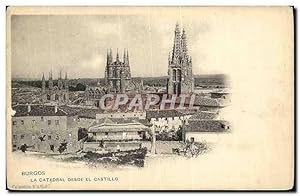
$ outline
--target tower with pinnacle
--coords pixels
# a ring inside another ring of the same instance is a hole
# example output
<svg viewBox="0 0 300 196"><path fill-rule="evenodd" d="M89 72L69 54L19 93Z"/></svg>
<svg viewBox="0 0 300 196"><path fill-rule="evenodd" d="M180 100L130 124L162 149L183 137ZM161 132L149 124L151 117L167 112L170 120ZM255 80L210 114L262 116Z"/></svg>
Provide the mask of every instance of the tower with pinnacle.
<svg viewBox="0 0 300 196"><path fill-rule="evenodd" d="M194 88L194 80L192 70L192 59L188 54L187 43L187 39L185 30L183 29L181 34L180 28L178 23L177 23L175 28L174 37L174 42L173 49L171 54L169 54L168 63L168 73L167 90L168 94L177 94L175 95L184 94L189 94L193 92Z"/></svg>
<svg viewBox="0 0 300 196"><path fill-rule="evenodd" d="M129 62L129 57L128 50L124 49L123 60L120 60L120 58L118 50L117 50L115 62L113 59L112 50L110 49L111 50L107 50L107 61L105 71L105 81L106 85L108 88L108 92L117 93L126 93L127 89L126 89L131 81L131 74Z"/></svg>
<svg viewBox="0 0 300 196"><path fill-rule="evenodd" d="M69 88L67 74L66 72L64 80L62 77L62 72L60 69L57 81L57 86L54 85L54 83L52 75L52 69L49 73L48 87L47 84L44 74L43 72L42 79L41 99L42 103L53 103L62 105L64 104L68 104L69 102Z"/></svg>

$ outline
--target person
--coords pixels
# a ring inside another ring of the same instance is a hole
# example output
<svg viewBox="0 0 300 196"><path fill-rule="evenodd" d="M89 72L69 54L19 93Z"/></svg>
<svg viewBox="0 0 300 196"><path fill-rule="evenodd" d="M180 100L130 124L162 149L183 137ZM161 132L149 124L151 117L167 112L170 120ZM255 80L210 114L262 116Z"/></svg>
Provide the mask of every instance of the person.
<svg viewBox="0 0 300 196"><path fill-rule="evenodd" d="M20 146L20 149L24 154L27 149L27 146L28 145L24 144Z"/></svg>

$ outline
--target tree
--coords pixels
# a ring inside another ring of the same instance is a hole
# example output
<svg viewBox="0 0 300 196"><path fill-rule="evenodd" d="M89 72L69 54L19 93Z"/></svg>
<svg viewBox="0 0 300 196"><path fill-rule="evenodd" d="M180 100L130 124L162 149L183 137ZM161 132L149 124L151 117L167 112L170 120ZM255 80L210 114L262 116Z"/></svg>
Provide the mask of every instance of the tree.
<svg viewBox="0 0 300 196"><path fill-rule="evenodd" d="M182 126L179 126L179 127L176 133L177 137L178 140L181 141L183 136L183 130Z"/></svg>

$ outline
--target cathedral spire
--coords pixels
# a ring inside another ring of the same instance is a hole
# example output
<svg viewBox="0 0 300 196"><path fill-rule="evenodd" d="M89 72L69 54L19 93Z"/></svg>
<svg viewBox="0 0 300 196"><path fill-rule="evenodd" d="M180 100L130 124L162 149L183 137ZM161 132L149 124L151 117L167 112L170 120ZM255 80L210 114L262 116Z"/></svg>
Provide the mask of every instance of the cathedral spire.
<svg viewBox="0 0 300 196"><path fill-rule="evenodd" d="M125 48L124 47L124 50L123 61L125 65L127 63L126 56Z"/></svg>
<svg viewBox="0 0 300 196"><path fill-rule="evenodd" d="M177 60L180 54L181 50L181 38L179 26L178 22L177 21L174 33L175 34L174 37L174 41L173 50L172 59L173 61Z"/></svg>
<svg viewBox="0 0 300 196"><path fill-rule="evenodd" d="M62 70L60 69L59 75L59 79L62 79Z"/></svg>
<svg viewBox="0 0 300 196"><path fill-rule="evenodd" d="M52 80L52 68L51 71L49 73L49 80Z"/></svg>
<svg viewBox="0 0 300 196"><path fill-rule="evenodd" d="M119 55L118 50L117 48L116 61L119 61Z"/></svg>
<svg viewBox="0 0 300 196"><path fill-rule="evenodd" d="M67 73L66 71L65 76L64 85L65 89L68 89L68 84Z"/></svg>
<svg viewBox="0 0 300 196"><path fill-rule="evenodd" d="M110 47L110 52L109 57L110 55L110 61L112 61L112 57L113 59L112 54L112 49Z"/></svg>
<svg viewBox="0 0 300 196"><path fill-rule="evenodd" d="M53 89L53 85L52 74L52 68L51 71L49 73L49 89Z"/></svg>
<svg viewBox="0 0 300 196"><path fill-rule="evenodd" d="M187 43L185 30L183 28L181 39L182 53L184 57L187 57L188 50L187 47Z"/></svg>
<svg viewBox="0 0 300 196"><path fill-rule="evenodd" d="M127 64L129 67L129 57L128 48L127 50L127 55L126 53L127 59Z"/></svg>
<svg viewBox="0 0 300 196"><path fill-rule="evenodd" d="M43 71L42 82L42 90L45 90L46 86L46 81L45 80L44 73Z"/></svg>
<svg viewBox="0 0 300 196"><path fill-rule="evenodd" d="M109 62L109 50L107 48L107 65Z"/></svg>

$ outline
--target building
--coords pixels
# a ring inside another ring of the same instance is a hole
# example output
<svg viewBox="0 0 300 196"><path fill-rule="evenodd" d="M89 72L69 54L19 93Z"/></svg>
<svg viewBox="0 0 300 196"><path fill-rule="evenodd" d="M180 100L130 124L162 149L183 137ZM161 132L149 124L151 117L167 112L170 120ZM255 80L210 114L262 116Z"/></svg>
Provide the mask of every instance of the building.
<svg viewBox="0 0 300 196"><path fill-rule="evenodd" d="M97 120L88 128L88 141L84 142L83 151L115 151L122 150L120 151L131 150L136 149L142 146L141 140L146 138L147 132L150 132L150 128L146 126L137 120L132 118L102 118Z"/></svg>
<svg viewBox="0 0 300 196"><path fill-rule="evenodd" d="M109 118L133 118L142 119L146 119L146 112L144 111L140 111L130 112L132 111L124 112L113 111L107 112L108 111L104 111L101 113L97 113L96 115L96 119Z"/></svg>
<svg viewBox="0 0 300 196"><path fill-rule="evenodd" d="M74 121L74 117L69 115L64 111L57 106L41 105L18 105L12 107L15 112L12 118L12 138L13 150L18 150L23 145L29 146L27 150L41 152L49 152L58 153L59 148L64 146L67 148L62 152L75 152L79 149L78 138L78 130Z"/></svg>
<svg viewBox="0 0 300 196"><path fill-rule="evenodd" d="M85 97L85 105L87 105L99 107L99 101L102 95L106 94L106 89L105 87L95 86L86 86L85 93L84 91Z"/></svg>
<svg viewBox="0 0 300 196"><path fill-rule="evenodd" d="M107 53L107 62L105 72L105 82L107 86L108 90L108 92L120 93L124 93L129 89L126 89L130 86L131 80L131 74L129 60L129 58L128 49L126 53L124 49L123 63L120 59L118 51L117 52L115 61L113 61L112 50L110 49Z"/></svg>
<svg viewBox="0 0 300 196"><path fill-rule="evenodd" d="M199 142L216 143L218 142L228 135L232 129L230 124L228 121L220 120L214 120L214 115L210 114L204 115L207 117L204 117L202 113L201 115L204 119L195 118L192 116L183 127L184 133L184 141L189 142Z"/></svg>
<svg viewBox="0 0 300 196"><path fill-rule="evenodd" d="M180 112L176 110L150 110L146 111L146 117L149 122L157 129L154 131L158 132L174 130L173 131L179 130L177 129L184 124L184 120L185 122L191 115Z"/></svg>
<svg viewBox="0 0 300 196"><path fill-rule="evenodd" d="M69 88L68 84L67 73L65 75L65 79L62 79L62 73L60 70L59 76L57 82L57 86L54 85L54 82L52 76L52 70L49 74L48 87L46 84L45 78L43 72L42 81L42 88L41 99L42 103L53 103L61 105L64 104L68 104L69 102Z"/></svg>
<svg viewBox="0 0 300 196"><path fill-rule="evenodd" d="M168 72L167 89L167 93L170 94L189 94L193 92L194 88L194 80L192 70L192 59L188 54L186 35L185 30L183 29L181 34L178 23L177 25L176 23L174 42L172 54L171 57L169 54L168 65Z"/></svg>

